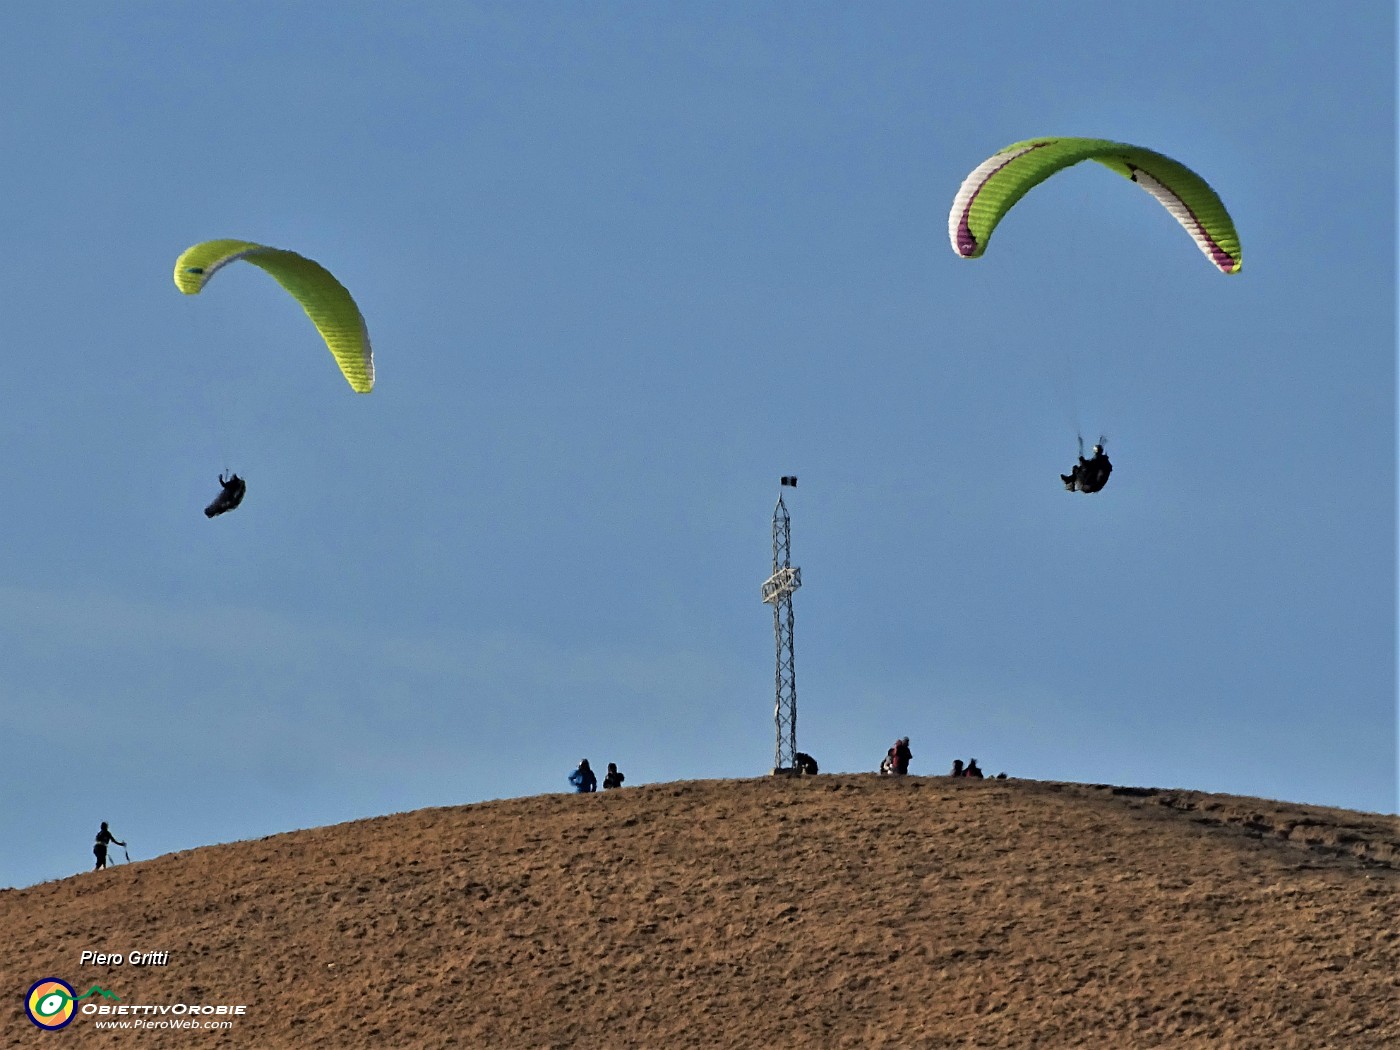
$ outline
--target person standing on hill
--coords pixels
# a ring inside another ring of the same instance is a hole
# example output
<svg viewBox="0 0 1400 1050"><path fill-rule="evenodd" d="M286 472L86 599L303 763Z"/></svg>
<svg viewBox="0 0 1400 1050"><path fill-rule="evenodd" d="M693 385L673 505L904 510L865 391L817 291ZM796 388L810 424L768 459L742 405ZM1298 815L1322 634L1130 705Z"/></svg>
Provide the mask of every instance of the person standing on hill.
<svg viewBox="0 0 1400 1050"><path fill-rule="evenodd" d="M910 739L906 735L895 742L894 749L894 774L899 775L908 774L909 764L913 756L910 747Z"/></svg>
<svg viewBox="0 0 1400 1050"><path fill-rule="evenodd" d="M593 793L597 791L597 781L596 776L590 767L587 758L580 761L580 765L569 775L568 780L574 787L576 793Z"/></svg>
<svg viewBox="0 0 1400 1050"><path fill-rule="evenodd" d="M964 776L971 778L975 778L980 779L984 777L984 773L978 765L976 758L971 758L964 772Z"/></svg>
<svg viewBox="0 0 1400 1050"><path fill-rule="evenodd" d="M125 848L125 843L116 839L109 830L107 822L102 822L93 847L93 851L96 861L94 870L99 870L105 868L107 861L108 844L115 842Z"/></svg>
<svg viewBox="0 0 1400 1050"><path fill-rule="evenodd" d="M620 788L625 780L625 776L617 768L616 763L610 762L604 779L601 787L606 790L611 789Z"/></svg>

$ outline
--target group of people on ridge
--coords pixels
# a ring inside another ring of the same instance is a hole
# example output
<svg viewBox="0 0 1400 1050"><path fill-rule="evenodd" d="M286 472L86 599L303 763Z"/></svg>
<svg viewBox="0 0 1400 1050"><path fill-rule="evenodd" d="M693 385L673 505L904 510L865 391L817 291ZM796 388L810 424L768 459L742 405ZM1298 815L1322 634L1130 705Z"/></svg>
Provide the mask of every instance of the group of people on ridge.
<svg viewBox="0 0 1400 1050"><path fill-rule="evenodd" d="M888 751L879 769L881 775L907 775L912 755L910 737L899 738ZM567 777L576 793L595 793L599 788L596 775L585 757ZM106 822L102 822L93 847L96 860L94 871L106 867L108 848L113 842L125 848L126 843L119 840L111 833ZM962 760L955 760L950 776L980 778L984 776L974 757L964 766ZM610 761L601 786L604 790L618 788L623 785L626 776ZM796 764L799 772L814 775L817 771L817 763L808 755L799 752Z"/></svg>
<svg viewBox="0 0 1400 1050"><path fill-rule="evenodd" d="M880 765L879 771L880 775L907 775L909 768L909 763L913 756L909 744L909 737L905 736L897 740L888 750ZM976 758L971 758L965 765L961 759L954 760L952 770L948 775L954 777L984 778L985 774L978 765ZM998 779L1006 779L1006 773L998 774Z"/></svg>
<svg viewBox="0 0 1400 1050"><path fill-rule="evenodd" d="M578 767L568 775L568 782L573 786L576 793L594 793L599 789L596 776L586 758L581 760ZM626 777L617 768L616 763L609 763L602 785L603 789L621 788Z"/></svg>

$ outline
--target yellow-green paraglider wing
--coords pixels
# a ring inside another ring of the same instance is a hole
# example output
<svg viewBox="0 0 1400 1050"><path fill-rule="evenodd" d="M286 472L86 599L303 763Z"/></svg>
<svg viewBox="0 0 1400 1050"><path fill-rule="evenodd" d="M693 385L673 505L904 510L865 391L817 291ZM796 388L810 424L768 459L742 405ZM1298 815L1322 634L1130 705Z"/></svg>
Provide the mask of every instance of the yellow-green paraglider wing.
<svg viewBox="0 0 1400 1050"><path fill-rule="evenodd" d="M1222 200L1202 177L1175 160L1145 148L1099 139L1062 137L1049 137L1012 144L990 157L968 175L956 195L949 216L949 235L954 251L967 259L981 256L996 225L1031 188L1060 171L1089 158L1134 181L1156 197L1190 235L1210 261L1225 274L1239 272L1242 260L1238 235Z"/></svg>
<svg viewBox="0 0 1400 1050"><path fill-rule="evenodd" d="M363 316L347 289L328 271L317 263L294 252L245 241L222 239L198 243L181 254L175 263L174 282L181 292L189 295L198 294L216 271L227 264L241 259L262 268L296 299L315 325L348 382L356 392L367 393L373 388L375 376L372 349Z"/></svg>

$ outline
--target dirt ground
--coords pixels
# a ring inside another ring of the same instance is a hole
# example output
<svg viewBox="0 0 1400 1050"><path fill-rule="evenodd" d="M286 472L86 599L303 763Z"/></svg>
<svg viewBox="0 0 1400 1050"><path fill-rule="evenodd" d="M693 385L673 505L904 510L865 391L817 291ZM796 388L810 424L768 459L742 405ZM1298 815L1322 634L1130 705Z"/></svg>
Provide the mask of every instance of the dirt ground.
<svg viewBox="0 0 1400 1050"><path fill-rule="evenodd" d="M886 1047L1303 1048L1400 1047L1400 820L1394 817L1178 790L867 774L659 784L587 796L550 795L415 812L193 850L0 893L0 987L0 1046L287 1047L693 1048ZM80 997L68 1028L44 1033L25 1017L26 989L46 976L66 980ZM122 965L79 964L83 950L123 954ZM168 952L165 964L133 965L129 953ZM158 1027L176 1022L228 1024L221 1030Z"/></svg>

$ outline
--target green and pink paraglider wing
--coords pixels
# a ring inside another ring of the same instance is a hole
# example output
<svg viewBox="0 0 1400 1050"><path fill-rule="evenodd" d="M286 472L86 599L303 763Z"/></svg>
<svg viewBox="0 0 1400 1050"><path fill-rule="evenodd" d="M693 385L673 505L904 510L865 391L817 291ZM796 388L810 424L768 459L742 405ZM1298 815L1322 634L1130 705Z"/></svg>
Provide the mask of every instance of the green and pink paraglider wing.
<svg viewBox="0 0 1400 1050"><path fill-rule="evenodd" d="M1194 240L1206 257L1225 274L1238 272L1242 263L1239 239L1232 220L1221 198L1201 176L1173 159L1144 148L1101 139L1049 137L1012 144L985 160L966 177L954 198L949 217L949 237L954 251L968 259L982 255L997 224L1028 191L1052 175L1084 160L1093 160L1132 180L1157 198Z"/></svg>

